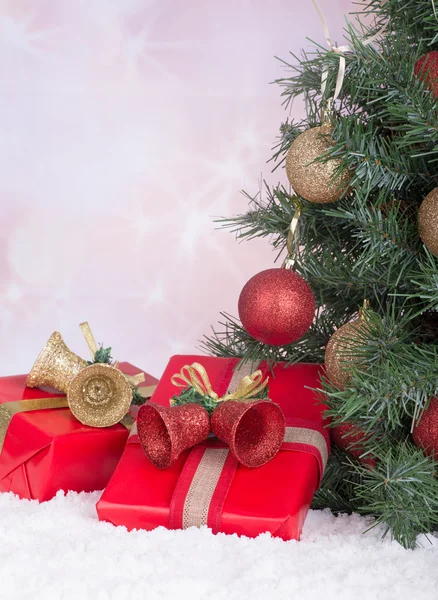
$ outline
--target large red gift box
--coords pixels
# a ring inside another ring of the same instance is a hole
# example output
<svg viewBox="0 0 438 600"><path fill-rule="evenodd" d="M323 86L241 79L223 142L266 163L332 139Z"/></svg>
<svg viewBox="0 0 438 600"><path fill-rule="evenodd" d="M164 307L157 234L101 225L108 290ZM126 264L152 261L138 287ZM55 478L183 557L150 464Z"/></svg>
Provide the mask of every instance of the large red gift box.
<svg viewBox="0 0 438 600"><path fill-rule="evenodd" d="M106 428L96 428L83 425L74 417L69 408L51 408L26 412L16 412L8 424L8 416L17 401L59 397L63 399L64 395L45 388L29 388L25 386L26 374L0 378L0 436L4 435L3 446L0 456L0 492L13 492L23 498L45 501L53 497L58 490L90 491L103 489L108 482L122 454L129 433L127 428L120 423ZM125 374L134 375L142 371L127 363L120 363L120 368ZM145 373L145 381L141 386L148 386L156 384L158 380Z"/></svg>
<svg viewBox="0 0 438 600"><path fill-rule="evenodd" d="M259 468L251 469L240 465L218 440L212 439L184 452L172 466L163 470L157 468L146 458L135 431L129 438L123 455L97 506L99 519L132 529L139 528L150 530L160 526L172 529L185 527L194 523L188 512L196 494L201 505L194 511L204 513L204 522L216 532L254 537L266 531L285 540L298 539L314 494L319 484L329 451L329 437L323 418L324 407L316 393L310 388L318 388L322 366L310 364L298 364L291 366L278 363L269 381L269 398L280 405L285 415L287 428L283 446L274 459ZM175 356L170 361L152 398L152 402L168 406L170 398L179 392L171 382L172 375L179 373L184 365L198 362L206 369L213 389L220 397L226 393L239 359L192 356ZM215 451L220 453L222 462L219 471ZM268 375L267 365L263 363L257 367ZM196 478L198 482L197 492L190 491ZM216 470L216 479L211 478Z"/></svg>

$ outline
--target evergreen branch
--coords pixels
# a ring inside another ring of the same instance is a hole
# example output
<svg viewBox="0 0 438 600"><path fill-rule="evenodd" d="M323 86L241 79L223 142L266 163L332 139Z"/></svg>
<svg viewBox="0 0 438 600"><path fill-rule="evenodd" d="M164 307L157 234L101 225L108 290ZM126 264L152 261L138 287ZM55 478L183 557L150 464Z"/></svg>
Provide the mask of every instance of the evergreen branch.
<svg viewBox="0 0 438 600"><path fill-rule="evenodd" d="M198 404L205 408L211 416L216 408L217 408L221 401L218 401L208 395L200 394L194 387L188 387L172 398L171 401L171 406L180 406L186 404ZM268 389L266 386L257 396L254 400L261 399L268 399Z"/></svg>
<svg viewBox="0 0 438 600"><path fill-rule="evenodd" d="M99 363L108 364L112 364L113 360L111 353L112 349L111 347L105 348L101 344L98 349L95 353L93 361L87 361L87 364L90 365Z"/></svg>
<svg viewBox="0 0 438 600"><path fill-rule="evenodd" d="M322 509L329 506L334 513L343 513L360 512L360 505L355 499L355 493L356 487L361 481L361 476L356 470L352 470L349 462L345 460L345 456L336 446L332 446L328 461L321 484L314 497L312 504L312 508L317 509Z"/></svg>
<svg viewBox="0 0 438 600"><path fill-rule="evenodd" d="M212 414L215 409L218 405L218 402L209 396L198 393L193 387L189 387L183 390L177 395L172 397L171 402L171 406L178 406L186 404L198 404L205 408L210 415Z"/></svg>
<svg viewBox="0 0 438 600"><path fill-rule="evenodd" d="M369 469L355 462L351 462L351 467L360 475L361 481L356 485L355 496L361 503L360 510L368 512L376 517L372 527L382 522L386 527L385 533L389 533L406 548L414 548L417 544L417 536L422 533L428 533L438 526L438 481L436 477L436 463L423 455L421 450L408 443L402 443L395 446L389 446L378 458L378 465L373 469Z"/></svg>
<svg viewBox="0 0 438 600"><path fill-rule="evenodd" d="M357 331L341 356L351 372L351 380L347 388L340 390L326 379L323 384L323 389L329 409L328 415L334 418L334 423L345 421L352 422L367 430L374 428L384 428L387 433L403 426L408 434L432 397L438 392L438 346L424 346L408 343L414 333L409 330L409 314L403 317L398 313L388 314L383 318L369 310L367 314L367 327Z"/></svg>
<svg viewBox="0 0 438 600"><path fill-rule="evenodd" d="M146 398L140 394L138 390L138 386L137 386L132 389L132 400L131 404L136 406L140 406L144 404L146 400Z"/></svg>

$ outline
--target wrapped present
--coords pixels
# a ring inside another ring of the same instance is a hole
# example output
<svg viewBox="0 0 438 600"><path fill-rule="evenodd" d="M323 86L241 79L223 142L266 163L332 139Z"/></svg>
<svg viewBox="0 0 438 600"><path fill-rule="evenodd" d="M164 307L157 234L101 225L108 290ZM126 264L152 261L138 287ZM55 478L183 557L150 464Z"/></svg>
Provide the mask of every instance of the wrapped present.
<svg viewBox="0 0 438 600"><path fill-rule="evenodd" d="M270 436L257 467L244 466L252 452L243 453L254 447L248 439L242 444L235 427L223 432L226 417L215 429L223 441L211 436L195 446L174 454L174 447L187 445L187 440L181 445L181 429L169 419L169 412L150 405L144 407L146 419L138 423L142 444L134 426L121 459L97 506L99 519L132 529L139 528L150 530L160 526L175 529L206 525L214 531L255 537L264 531L283 539L298 539L313 496L319 485L329 453L329 437L323 418L325 407L312 389L319 387L321 365L301 364L290 366L278 364L269 378L268 397L282 409L285 423L272 414L283 429L283 441L278 451ZM183 374L187 364L198 363L208 375L209 391L206 396L214 400L247 400L243 388L251 387L248 366L235 359L188 356L176 356L171 359L153 396L151 404L167 407L176 394L174 374ZM170 435L170 439L160 437L152 442L145 425L152 422L153 413ZM188 441L189 446L199 434L205 439L206 431L198 418L198 429ZM261 363L257 368L264 378L268 373L267 364ZM223 402L213 411L213 415L228 403ZM251 426L248 419L243 425L243 432ZM184 414L183 419L193 419L192 415Z"/></svg>
<svg viewBox="0 0 438 600"><path fill-rule="evenodd" d="M132 406L133 392L149 397L155 388L157 380L128 363L88 363L70 351L64 343L59 333L54 332L42 351L29 374L0 378L0 492L13 492L23 498L45 501L53 497L58 490L89 491L103 489L109 480L122 454L134 418L128 411L134 413L136 407ZM96 347L92 350L103 353ZM53 388L66 392L57 392Z"/></svg>

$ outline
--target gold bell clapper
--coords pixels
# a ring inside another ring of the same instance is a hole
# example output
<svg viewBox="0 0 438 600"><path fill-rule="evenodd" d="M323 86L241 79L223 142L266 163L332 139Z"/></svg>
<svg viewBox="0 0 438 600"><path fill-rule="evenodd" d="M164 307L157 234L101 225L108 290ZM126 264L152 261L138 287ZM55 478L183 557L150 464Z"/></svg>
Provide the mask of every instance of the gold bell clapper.
<svg viewBox="0 0 438 600"><path fill-rule="evenodd" d="M26 379L25 385L29 387L48 386L61 391L67 393L70 382L81 370L87 366L87 362L69 349L65 343L60 333L55 331L50 337L43 349L40 353Z"/></svg>

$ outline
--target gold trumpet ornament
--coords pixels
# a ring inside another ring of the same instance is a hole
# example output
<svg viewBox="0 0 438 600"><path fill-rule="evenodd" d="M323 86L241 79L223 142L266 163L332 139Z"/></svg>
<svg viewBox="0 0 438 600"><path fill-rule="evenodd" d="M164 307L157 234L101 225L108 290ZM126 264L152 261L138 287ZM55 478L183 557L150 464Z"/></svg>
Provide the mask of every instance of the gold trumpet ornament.
<svg viewBox="0 0 438 600"><path fill-rule="evenodd" d="M76 418L83 424L95 427L106 427L116 424L127 415L133 399L133 393L144 379L144 373L133 376L126 375L118 367L118 361L111 364L110 349L99 348L88 324L84 322L80 326L90 351L92 360L87 362L69 349L58 332L52 334L34 364L26 380L27 387L48 386L66 393L70 409Z"/></svg>
<svg viewBox="0 0 438 600"><path fill-rule="evenodd" d="M48 386L61 391L67 393L70 382L81 370L87 366L87 362L70 350L63 340L61 334L55 331L50 337L43 349L36 360L26 380L26 386L31 387Z"/></svg>

